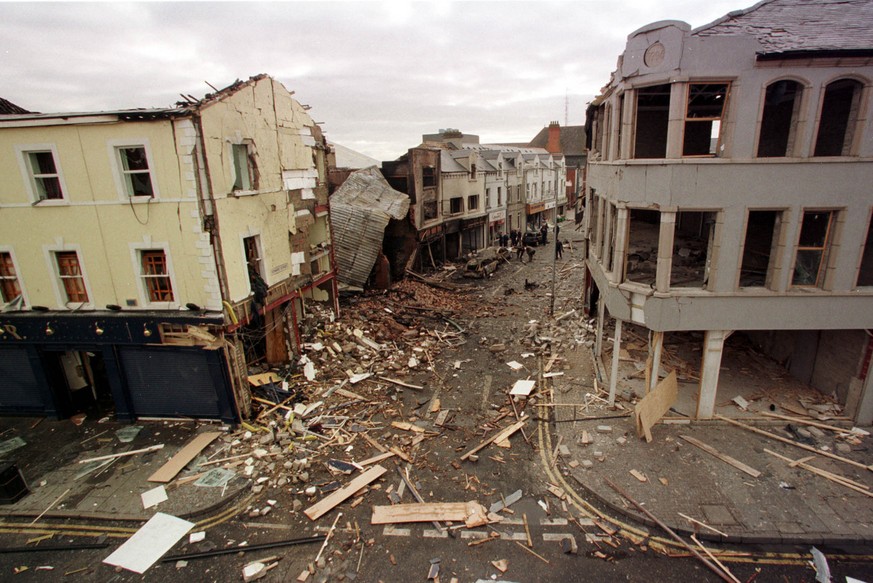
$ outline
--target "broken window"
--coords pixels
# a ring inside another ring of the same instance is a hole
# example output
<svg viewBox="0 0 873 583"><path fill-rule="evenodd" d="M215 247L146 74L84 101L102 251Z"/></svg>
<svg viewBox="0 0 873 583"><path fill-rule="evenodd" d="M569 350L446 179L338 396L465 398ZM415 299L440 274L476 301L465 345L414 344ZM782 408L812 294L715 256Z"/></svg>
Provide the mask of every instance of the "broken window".
<svg viewBox="0 0 873 583"><path fill-rule="evenodd" d="M234 178L233 191L247 191L257 189L257 167L249 143L242 144L232 144L232 153L234 172Z"/></svg>
<svg viewBox="0 0 873 583"><path fill-rule="evenodd" d="M168 264L165 252L160 250L141 250L141 275L148 302L170 302L174 301L173 289L168 269Z"/></svg>
<svg viewBox="0 0 873 583"><path fill-rule="evenodd" d="M634 154L633 158L664 158L666 154L671 87L669 83L655 86L637 89L636 96L636 106Z"/></svg>
<svg viewBox="0 0 873 583"><path fill-rule="evenodd" d="M625 99L625 95L623 94L619 97L617 114L616 145L617 155L613 157L620 159L621 157L621 144L623 124L623 114ZM609 159L613 158L612 153L607 152Z"/></svg>
<svg viewBox="0 0 873 583"><path fill-rule="evenodd" d="M13 259L11 253L7 252L0 252L0 298L3 302L7 303L11 302L21 295L21 291Z"/></svg>
<svg viewBox="0 0 873 583"><path fill-rule="evenodd" d="M683 156L700 156L715 155L718 151L722 122L730 84L724 83L709 83L705 84L691 83L688 89L688 96L685 120L683 144Z"/></svg>
<svg viewBox="0 0 873 583"><path fill-rule="evenodd" d="M814 152L814 156L844 156L849 155L857 123L862 84L854 79L842 79L830 83L826 88L821 111L818 133Z"/></svg>
<svg viewBox="0 0 873 583"><path fill-rule="evenodd" d="M26 152L27 165L30 176L31 183L38 201L64 199L60 178L52 150L44 151Z"/></svg>
<svg viewBox="0 0 873 583"><path fill-rule="evenodd" d="M642 209L630 209L629 216L628 241L625 279L630 282L654 285L656 276L660 227L660 212L656 210Z"/></svg>
<svg viewBox="0 0 873 583"><path fill-rule="evenodd" d="M133 197L137 196L154 197L154 192L151 174L146 149L142 146L128 146L116 148L120 159L122 176L126 195Z"/></svg>
<svg viewBox="0 0 873 583"><path fill-rule="evenodd" d="M783 157L790 154L794 140L800 108L802 89L801 84L795 81L787 80L780 80L768 86L766 90L757 153L757 157Z"/></svg>
<svg viewBox="0 0 873 583"><path fill-rule="evenodd" d="M422 186L425 188L436 187L436 172L434 166L424 166L422 169Z"/></svg>
<svg viewBox="0 0 873 583"><path fill-rule="evenodd" d="M714 238L717 212L707 211L678 211L676 219L670 283L670 287L691 287L705 289L709 282L710 270L715 243Z"/></svg>
<svg viewBox="0 0 873 583"><path fill-rule="evenodd" d="M858 287L867 286L873 286L873 215L871 218L868 228L856 284Z"/></svg>
<svg viewBox="0 0 873 583"><path fill-rule="evenodd" d="M55 256L58 274L65 296L65 303L87 303L89 300L85 284L84 278L76 251L64 251L62 252L56 252Z"/></svg>
<svg viewBox="0 0 873 583"><path fill-rule="evenodd" d="M832 235L833 211L813 211L804 211L792 279L792 285L801 286L822 287L826 263Z"/></svg>
<svg viewBox="0 0 873 583"><path fill-rule="evenodd" d="M739 282L739 287L771 287L772 272L777 258L776 248L778 244L782 213L778 211L760 211L750 210L748 214Z"/></svg>
<svg viewBox="0 0 873 583"><path fill-rule="evenodd" d="M450 202L450 214L458 214L463 212L463 197L455 197L450 199L449 204Z"/></svg>

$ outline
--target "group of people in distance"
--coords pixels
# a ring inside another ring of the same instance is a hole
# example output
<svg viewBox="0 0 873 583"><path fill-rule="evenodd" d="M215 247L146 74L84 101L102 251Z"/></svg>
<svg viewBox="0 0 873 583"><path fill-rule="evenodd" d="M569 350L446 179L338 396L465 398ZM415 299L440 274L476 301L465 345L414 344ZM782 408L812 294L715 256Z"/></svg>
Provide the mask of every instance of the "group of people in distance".
<svg viewBox="0 0 873 583"><path fill-rule="evenodd" d="M524 263L524 257L527 256L528 262L531 261L536 251L534 248L526 244L524 240L524 235L520 230L512 229L509 234L503 233L499 235L499 242L502 247L513 248L516 254L516 259ZM555 233L555 255L556 259L561 259L563 254L563 244L559 238L560 226L556 225L554 229ZM543 223L538 234L538 244L542 246L546 245L548 241L548 225Z"/></svg>

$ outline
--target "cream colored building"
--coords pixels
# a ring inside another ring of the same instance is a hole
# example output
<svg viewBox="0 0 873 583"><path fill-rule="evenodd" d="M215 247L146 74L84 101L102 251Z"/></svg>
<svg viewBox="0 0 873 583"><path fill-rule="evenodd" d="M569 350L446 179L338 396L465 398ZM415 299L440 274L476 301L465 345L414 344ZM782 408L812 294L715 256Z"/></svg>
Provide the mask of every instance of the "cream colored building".
<svg viewBox="0 0 873 583"><path fill-rule="evenodd" d="M327 208L325 139L307 112L280 83L262 74L195 101L180 103L174 108L81 113L0 115L0 287L3 310L0 316L0 412L35 412L62 416L96 404L113 405L119 418L171 414L236 419L248 410L247 363L287 364L299 343L298 323L315 301L337 308Z"/></svg>

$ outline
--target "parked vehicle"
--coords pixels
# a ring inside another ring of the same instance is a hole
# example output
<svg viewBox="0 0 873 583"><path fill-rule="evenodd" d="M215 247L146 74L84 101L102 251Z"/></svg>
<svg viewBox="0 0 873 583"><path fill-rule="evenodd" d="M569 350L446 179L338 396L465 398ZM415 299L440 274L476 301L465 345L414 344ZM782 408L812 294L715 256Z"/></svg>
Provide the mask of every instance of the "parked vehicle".
<svg viewBox="0 0 873 583"><path fill-rule="evenodd" d="M539 232L528 231L523 234L523 243L528 246L538 246L540 242L540 236Z"/></svg>

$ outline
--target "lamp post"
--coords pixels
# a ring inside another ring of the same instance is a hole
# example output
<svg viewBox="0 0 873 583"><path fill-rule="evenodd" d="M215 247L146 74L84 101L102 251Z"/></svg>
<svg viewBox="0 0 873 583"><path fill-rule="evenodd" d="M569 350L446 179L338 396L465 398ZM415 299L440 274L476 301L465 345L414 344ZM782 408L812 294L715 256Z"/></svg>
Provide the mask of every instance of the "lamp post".
<svg viewBox="0 0 873 583"><path fill-rule="evenodd" d="M556 285L556 269L557 247L557 218L558 186L560 182L556 186L554 195L555 227L555 239L553 247L554 247L553 251L551 255L552 259L552 270L551 293L549 315L553 316L554 312Z"/></svg>

